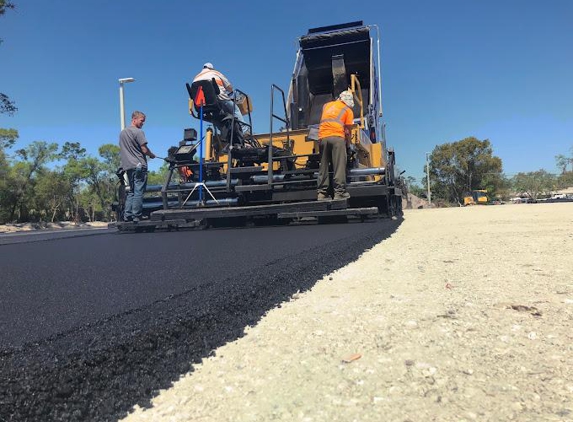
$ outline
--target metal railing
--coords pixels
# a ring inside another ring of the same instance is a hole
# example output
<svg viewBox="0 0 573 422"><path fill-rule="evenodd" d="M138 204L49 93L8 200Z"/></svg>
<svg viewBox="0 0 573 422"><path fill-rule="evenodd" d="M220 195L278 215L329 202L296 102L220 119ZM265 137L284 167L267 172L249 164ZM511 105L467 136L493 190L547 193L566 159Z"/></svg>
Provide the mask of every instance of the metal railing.
<svg viewBox="0 0 573 422"><path fill-rule="evenodd" d="M227 192L231 192L232 189L231 184L232 153L236 117L234 111L237 106L237 92L246 98L247 104L248 115L249 123L240 123L240 129L244 132L242 126L247 126L251 134L253 133L250 97L245 93L239 89L235 89L235 94L233 97L233 115L231 123L231 127L229 143L228 150L228 157L226 178L227 182Z"/></svg>
<svg viewBox="0 0 573 422"><path fill-rule="evenodd" d="M275 118L285 124L286 132L286 142L290 147L290 122L288 118L286 107L285 93L281 88L274 84L271 84L270 120L269 146L268 153L268 184L270 187L273 183L273 124ZM275 114L274 109L274 103L275 89L280 91L282 98L282 102L284 113L284 118Z"/></svg>

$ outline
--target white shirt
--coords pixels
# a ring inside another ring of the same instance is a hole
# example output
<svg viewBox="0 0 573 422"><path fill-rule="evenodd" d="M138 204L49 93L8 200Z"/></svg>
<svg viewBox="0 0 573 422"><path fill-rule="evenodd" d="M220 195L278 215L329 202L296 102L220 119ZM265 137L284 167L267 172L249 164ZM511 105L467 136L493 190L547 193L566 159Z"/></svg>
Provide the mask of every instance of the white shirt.
<svg viewBox="0 0 573 422"><path fill-rule="evenodd" d="M194 82L201 80L210 80L214 78L219 88L220 92L218 96L219 100L223 101L227 101L231 100L229 95L233 92L233 87L227 78L221 73L213 69L205 68L197 75L196 75L193 81Z"/></svg>

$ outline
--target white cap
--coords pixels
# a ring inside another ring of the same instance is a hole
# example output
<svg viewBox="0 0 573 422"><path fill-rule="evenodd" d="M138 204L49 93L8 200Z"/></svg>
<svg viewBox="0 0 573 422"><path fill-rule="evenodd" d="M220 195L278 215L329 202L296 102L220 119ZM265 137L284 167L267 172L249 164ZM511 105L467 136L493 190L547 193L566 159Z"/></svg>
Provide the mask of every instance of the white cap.
<svg viewBox="0 0 573 422"><path fill-rule="evenodd" d="M212 69L214 68L212 63L208 62L204 64L203 67L204 68Z"/></svg>
<svg viewBox="0 0 573 422"><path fill-rule="evenodd" d="M352 92L348 90L341 92L338 98L339 99L345 103L348 107L354 107L354 101Z"/></svg>

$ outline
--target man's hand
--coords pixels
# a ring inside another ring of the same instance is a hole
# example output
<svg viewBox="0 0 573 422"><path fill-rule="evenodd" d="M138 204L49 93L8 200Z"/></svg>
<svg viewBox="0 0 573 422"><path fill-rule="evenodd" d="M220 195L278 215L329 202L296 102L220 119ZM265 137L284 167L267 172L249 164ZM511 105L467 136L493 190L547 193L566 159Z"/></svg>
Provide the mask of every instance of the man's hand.
<svg viewBox="0 0 573 422"><path fill-rule="evenodd" d="M347 145L351 144L352 136L351 128L347 126L344 127L345 140Z"/></svg>

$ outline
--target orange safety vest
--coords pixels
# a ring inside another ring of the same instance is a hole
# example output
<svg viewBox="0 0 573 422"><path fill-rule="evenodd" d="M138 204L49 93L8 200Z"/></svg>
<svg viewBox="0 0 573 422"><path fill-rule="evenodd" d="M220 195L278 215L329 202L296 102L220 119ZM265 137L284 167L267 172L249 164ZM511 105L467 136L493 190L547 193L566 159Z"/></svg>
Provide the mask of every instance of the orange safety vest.
<svg viewBox="0 0 573 422"><path fill-rule="evenodd" d="M345 138L345 134L344 129L345 125L353 125L353 114L352 109L339 99L334 101L324 104L318 134L319 140L328 137L338 137Z"/></svg>

